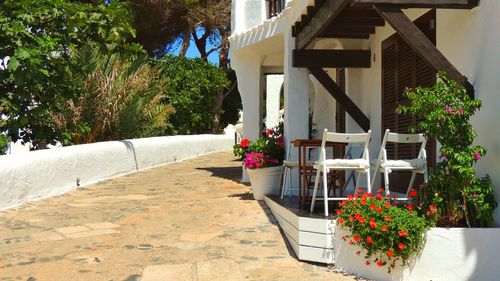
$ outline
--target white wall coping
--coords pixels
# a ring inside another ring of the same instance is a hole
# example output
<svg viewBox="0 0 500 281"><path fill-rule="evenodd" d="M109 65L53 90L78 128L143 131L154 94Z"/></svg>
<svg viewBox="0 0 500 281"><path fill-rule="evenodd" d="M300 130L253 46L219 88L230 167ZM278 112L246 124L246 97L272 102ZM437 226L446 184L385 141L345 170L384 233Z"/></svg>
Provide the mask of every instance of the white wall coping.
<svg viewBox="0 0 500 281"><path fill-rule="evenodd" d="M97 182L165 164L173 163L198 156L218 151L230 150L234 144L234 131L228 130L225 135L194 135L157 137L79 145L36 151L24 154L0 156L0 210L14 207L26 202L63 194L77 187L77 179L81 186L92 184Z"/></svg>

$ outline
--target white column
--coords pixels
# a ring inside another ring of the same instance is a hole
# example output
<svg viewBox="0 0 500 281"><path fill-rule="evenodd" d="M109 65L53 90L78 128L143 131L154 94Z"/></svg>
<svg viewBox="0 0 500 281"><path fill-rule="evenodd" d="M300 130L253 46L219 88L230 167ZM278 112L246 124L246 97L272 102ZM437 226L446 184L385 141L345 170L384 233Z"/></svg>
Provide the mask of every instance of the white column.
<svg viewBox="0 0 500 281"><path fill-rule="evenodd" d="M266 128L272 128L277 126L279 122L280 100L280 94L281 88L283 84L283 75L267 75L266 78Z"/></svg>
<svg viewBox="0 0 500 281"><path fill-rule="evenodd" d="M238 53L232 53L232 59L231 64L236 73L238 81L238 89L241 96L243 109L243 138L247 138L251 140L255 140L260 136L262 120L263 119L262 110L263 84L263 79L261 63L261 57L252 53ZM248 176L245 169L243 170L241 182L249 182Z"/></svg>
<svg viewBox="0 0 500 281"><path fill-rule="evenodd" d="M309 100L308 96L309 86L309 75L307 70L302 68L292 68L292 52L295 47L295 39L291 37L290 29L286 34L285 38L284 71L284 84L285 106L285 115L284 119L285 133L285 140L288 144L291 140L300 139L307 139L309 130L308 126L309 110ZM292 179L293 194L298 195L298 174L295 170ZM291 146L293 150L291 154L293 160L297 160L298 153L295 148Z"/></svg>

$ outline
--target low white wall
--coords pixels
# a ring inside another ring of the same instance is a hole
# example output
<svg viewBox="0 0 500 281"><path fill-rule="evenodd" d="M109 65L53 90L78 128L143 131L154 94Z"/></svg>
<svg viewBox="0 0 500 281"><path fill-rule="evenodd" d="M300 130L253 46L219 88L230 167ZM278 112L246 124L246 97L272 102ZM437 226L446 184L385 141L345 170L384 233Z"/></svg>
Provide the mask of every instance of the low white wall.
<svg viewBox="0 0 500 281"><path fill-rule="evenodd" d="M499 261L500 245L497 241L500 234L500 228L453 228L449 229L443 228L431 228L427 233L427 239L422 251L419 255L412 260L409 266L403 267L398 264L391 274L387 273L387 266L378 267L372 262L371 266L366 266L364 256L366 252L362 251L359 256L355 255L355 251L362 250L357 246L351 246L340 238L345 232L337 228L335 243L335 267L340 270L378 281L391 280L405 281L410 280L420 281L424 280L443 281L447 280L460 281L474 280L489 281L499 280L500 272Z"/></svg>
<svg viewBox="0 0 500 281"><path fill-rule="evenodd" d="M230 150L234 144L234 132L228 132L224 135L204 135L159 137L70 146L56 149L36 151L19 155L10 155L0 156L0 210L10 208L29 201L41 199L62 194L77 187L77 178L82 186L145 169L186 159L217 151Z"/></svg>

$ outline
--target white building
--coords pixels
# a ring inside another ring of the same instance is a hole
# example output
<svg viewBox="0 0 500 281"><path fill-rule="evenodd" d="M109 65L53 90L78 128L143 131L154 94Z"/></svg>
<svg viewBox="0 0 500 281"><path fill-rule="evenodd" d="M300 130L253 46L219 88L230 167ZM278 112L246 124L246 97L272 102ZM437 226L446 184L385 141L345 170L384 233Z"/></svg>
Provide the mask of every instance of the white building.
<svg viewBox="0 0 500 281"><path fill-rule="evenodd" d="M232 67L236 70L240 92L242 96L244 116L244 137L252 139L259 137L263 115L263 93L267 74L284 74L285 139L290 140L307 138L311 135L318 139L323 128L353 133L371 130L373 133L370 150L372 157L377 156L385 128L400 132L405 132L410 121L393 112L400 102L404 87L426 86L434 84L436 71L445 70L449 77L456 80L466 77L475 97L482 100L483 106L472 120L478 134L477 143L486 147L489 153L478 163L476 168L480 176L489 174L496 189L496 199L500 198L500 165L497 161L500 157L500 110L500 97L500 0L283 0L233 0L232 34L230 38ZM500 223L500 207L495 210L495 222ZM311 112L313 128L309 128L309 116ZM436 152L431 156L436 160Z"/></svg>

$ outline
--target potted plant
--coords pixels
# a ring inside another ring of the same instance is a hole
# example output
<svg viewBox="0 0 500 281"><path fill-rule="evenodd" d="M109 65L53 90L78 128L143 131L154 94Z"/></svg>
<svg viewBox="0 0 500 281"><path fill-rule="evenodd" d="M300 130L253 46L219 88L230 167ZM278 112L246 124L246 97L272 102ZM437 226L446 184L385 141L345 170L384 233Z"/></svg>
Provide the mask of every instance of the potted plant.
<svg viewBox="0 0 500 281"><path fill-rule="evenodd" d="M279 188L283 170L283 161L285 152L281 126L277 128L266 130L263 136L253 141L249 141L248 139L244 139L233 147L234 154L243 160L243 166L247 169L255 200L263 200L265 195L277 193Z"/></svg>

